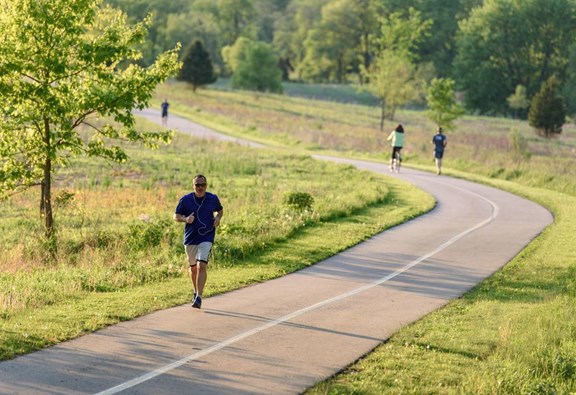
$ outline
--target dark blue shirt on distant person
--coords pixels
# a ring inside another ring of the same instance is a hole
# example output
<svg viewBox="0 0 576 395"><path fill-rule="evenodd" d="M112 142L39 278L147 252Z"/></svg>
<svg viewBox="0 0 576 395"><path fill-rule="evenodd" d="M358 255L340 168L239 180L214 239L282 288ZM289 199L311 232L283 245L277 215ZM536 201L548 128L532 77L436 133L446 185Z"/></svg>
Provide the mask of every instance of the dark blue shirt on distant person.
<svg viewBox="0 0 576 395"><path fill-rule="evenodd" d="M442 134L438 133L433 138L433 142L435 145L435 151L439 152L443 152L444 150L446 138L446 136Z"/></svg>

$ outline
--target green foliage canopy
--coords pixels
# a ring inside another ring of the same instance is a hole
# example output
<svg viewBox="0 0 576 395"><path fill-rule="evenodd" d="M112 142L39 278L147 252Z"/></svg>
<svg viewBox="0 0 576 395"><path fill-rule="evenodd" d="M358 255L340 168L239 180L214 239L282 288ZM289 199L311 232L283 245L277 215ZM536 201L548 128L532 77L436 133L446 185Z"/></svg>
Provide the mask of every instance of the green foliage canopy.
<svg viewBox="0 0 576 395"><path fill-rule="evenodd" d="M109 144L115 140L140 142L152 146L161 141L169 141L169 132L142 133L134 128L133 108L146 108L156 86L178 71L177 48L160 55L155 63L146 69L134 64L142 55L136 48L145 38L150 18L129 28L124 14L108 6L102 7L100 0L0 0L0 93L3 105L0 121L0 197L5 197L12 192L36 185L42 185L41 203L48 237L53 233L51 191L52 174L60 166L66 165L77 155L99 156L118 162L126 161L127 156L121 147ZM87 132L79 132L80 126L86 126Z"/></svg>
<svg viewBox="0 0 576 395"><path fill-rule="evenodd" d="M568 53L576 35L576 3L572 0L490 0L484 2L483 6L473 10L469 18L461 23L457 41L458 53L455 63L455 77L464 91L466 105L483 113L505 114L507 110L507 98L514 93L516 86L522 85L526 88L528 97L532 97L550 76L557 75L560 82L564 82L569 58Z"/></svg>
<svg viewBox="0 0 576 395"><path fill-rule="evenodd" d="M232 80L232 87L235 89L242 89L265 92L283 93L281 70L278 66L278 59L270 45L259 41L253 41L241 36L232 47L225 47L223 50L223 56L233 73Z"/></svg>
<svg viewBox="0 0 576 395"><path fill-rule="evenodd" d="M325 82L330 81L339 83L346 82L347 74L352 70L358 70L358 64L361 58L367 58L367 44L369 32L376 27L375 19L368 6L369 1L347 0L333 0L322 6L320 16L313 29L309 30L303 43L304 49L304 57L298 67L298 71L305 80Z"/></svg>

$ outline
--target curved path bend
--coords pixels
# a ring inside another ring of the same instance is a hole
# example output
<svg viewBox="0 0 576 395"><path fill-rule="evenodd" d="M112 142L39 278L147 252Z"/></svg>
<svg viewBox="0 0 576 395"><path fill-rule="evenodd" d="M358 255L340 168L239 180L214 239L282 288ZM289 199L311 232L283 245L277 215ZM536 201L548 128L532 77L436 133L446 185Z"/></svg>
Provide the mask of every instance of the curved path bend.
<svg viewBox="0 0 576 395"><path fill-rule="evenodd" d="M339 371L383 342L400 328L445 305L450 299L458 297L506 264L553 220L550 212L532 202L503 191L466 181L405 169L398 176L433 194L439 203L434 210L411 221L383 232L356 246L304 270L267 282L206 299L200 311L184 305L157 312L47 349L0 363L0 394L297 394ZM171 115L169 126L187 133L198 132L209 138L220 138L211 131L180 118ZM384 165L360 161L317 156L322 159L349 163L361 168L377 172L389 172ZM138 114L159 122L159 111L147 110Z"/></svg>

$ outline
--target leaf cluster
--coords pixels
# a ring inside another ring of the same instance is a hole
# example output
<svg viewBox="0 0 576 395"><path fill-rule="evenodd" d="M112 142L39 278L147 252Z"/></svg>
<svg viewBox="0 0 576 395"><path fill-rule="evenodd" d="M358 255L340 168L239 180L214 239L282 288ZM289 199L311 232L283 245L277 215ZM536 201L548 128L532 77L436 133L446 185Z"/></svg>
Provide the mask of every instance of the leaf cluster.
<svg viewBox="0 0 576 395"><path fill-rule="evenodd" d="M65 166L76 155L101 156L120 163L128 157L121 147L110 143L115 140L130 141L153 145L170 138L169 132L141 133L135 129L132 108L146 108L156 86L178 70L177 47L160 55L154 64L147 68L137 65L142 55L138 47L144 42L151 17L129 27L125 13L107 6L102 6L100 0L17 0L2 2L0 9L0 28L2 44L0 48L0 94L3 104L0 126L2 159L0 163L0 195L43 182L54 166Z"/></svg>

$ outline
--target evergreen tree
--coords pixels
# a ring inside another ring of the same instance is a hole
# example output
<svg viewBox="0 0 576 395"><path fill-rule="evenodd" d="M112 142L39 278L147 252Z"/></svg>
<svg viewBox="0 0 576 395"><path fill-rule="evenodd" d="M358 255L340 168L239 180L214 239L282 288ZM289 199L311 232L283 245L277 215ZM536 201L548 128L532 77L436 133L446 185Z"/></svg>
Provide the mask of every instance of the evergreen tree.
<svg viewBox="0 0 576 395"><path fill-rule="evenodd" d="M528 116L530 126L534 127L539 135L542 135L548 138L555 134L560 134L566 118L566 113L564 101L557 93L558 82L553 75L542 86L539 92L533 97Z"/></svg>
<svg viewBox="0 0 576 395"><path fill-rule="evenodd" d="M213 65L208 52L203 47L201 41L195 41L187 50L183 59L183 66L180 71L177 80L184 81L191 83L192 85L194 93L198 87L210 84L215 82L217 78L214 72Z"/></svg>

